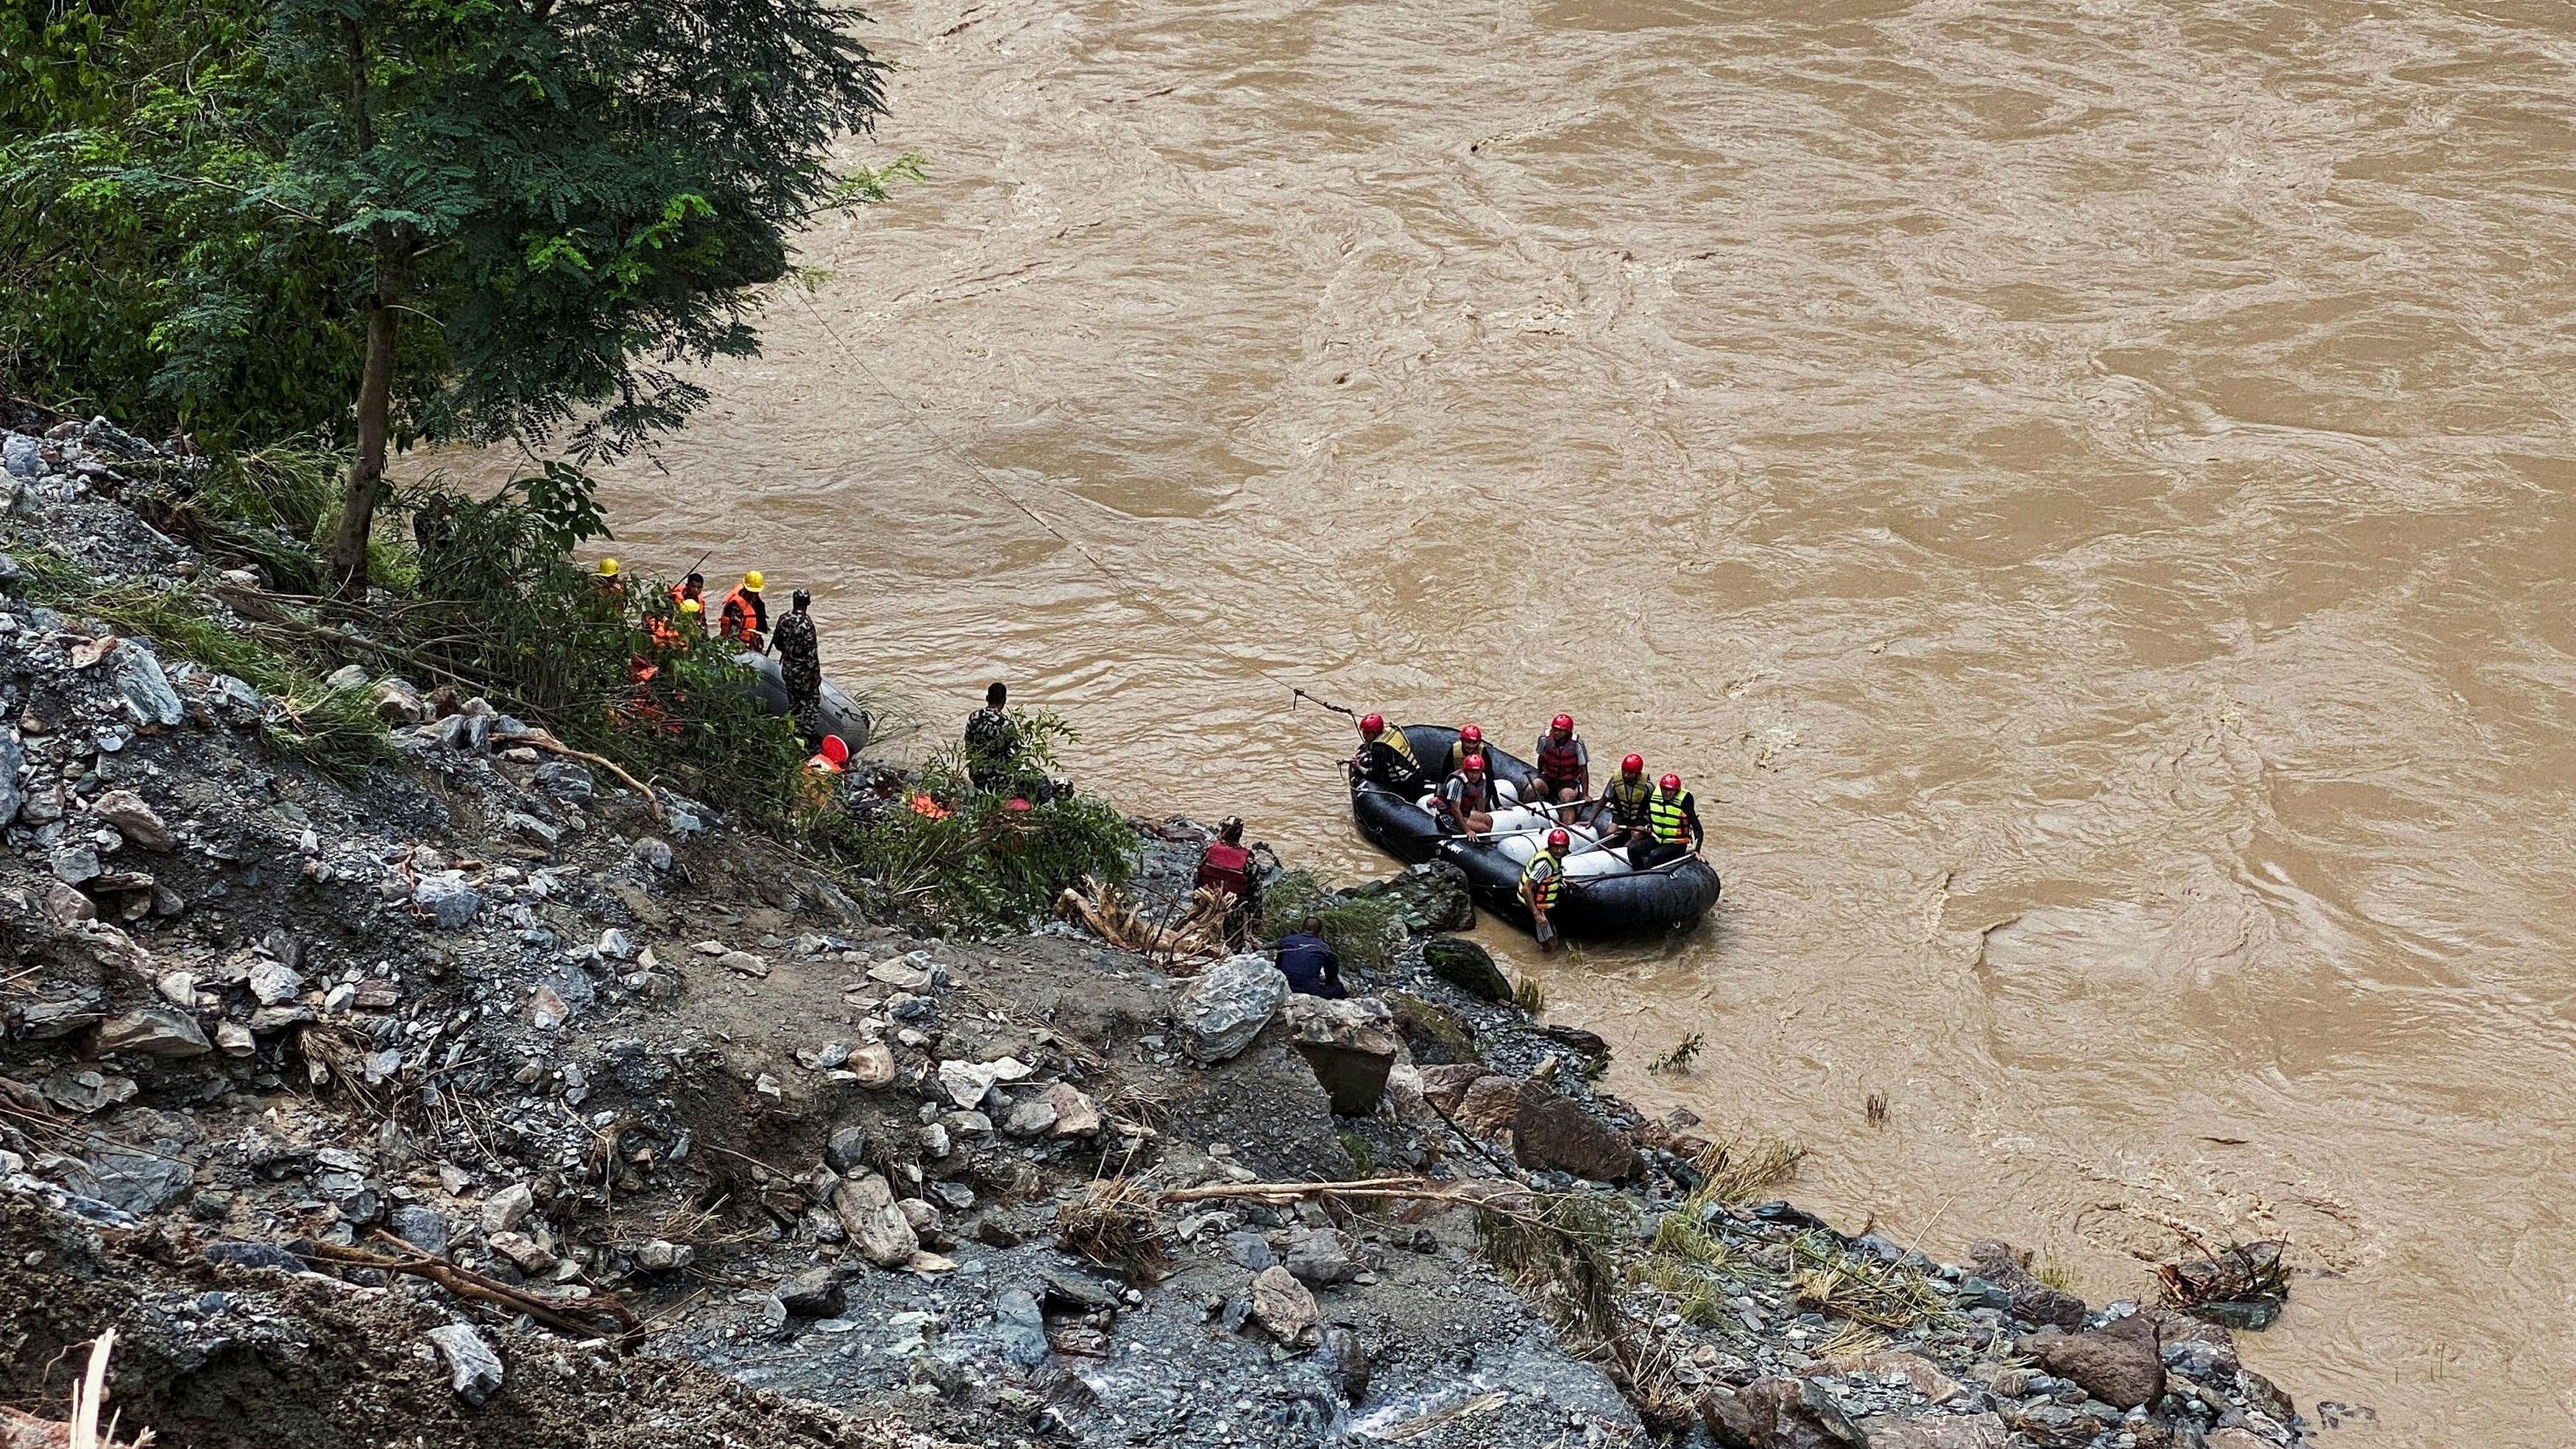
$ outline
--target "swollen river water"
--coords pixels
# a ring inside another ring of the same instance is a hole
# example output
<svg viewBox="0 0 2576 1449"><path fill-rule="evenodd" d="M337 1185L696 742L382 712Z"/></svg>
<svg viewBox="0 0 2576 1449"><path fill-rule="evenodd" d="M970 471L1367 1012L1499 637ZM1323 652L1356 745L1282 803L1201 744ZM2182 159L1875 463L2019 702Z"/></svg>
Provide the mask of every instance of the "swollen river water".
<svg viewBox="0 0 2576 1449"><path fill-rule="evenodd" d="M1612 1037L1620 1092L1790 1134L1813 1148L1798 1197L1950 1255L1992 1232L2064 1262L2093 1301L2136 1294L2175 1234L2286 1235L2302 1268L2287 1317L2246 1353L2301 1397L2375 1408L2327 1443L2505 1448L2576 1443L2576 1156L2560 1150L2576 1079L2576 848L2576 622L2567 369L2576 358L2576 14L2560 0L1858 0L1453 4L950 1L884 6L870 38L896 64L890 122L849 160L922 152L930 177L807 238L820 283L770 305L763 358L713 372L714 403L654 468L622 468L608 496L630 562L812 587L834 677L906 698L944 741L994 677L1079 726L1073 772L1140 812L1242 813L1291 859L1350 874L1387 868L1350 830L1333 767L1351 736L1289 685L1410 720L1479 721L1516 751L1562 707L1601 757L1634 748L1696 787L1728 891L1712 922L1682 939L1543 963L1505 931L1483 936L1546 984L1550 1016ZM1687 1075L1643 1070L1691 1032L1708 1043Z"/></svg>

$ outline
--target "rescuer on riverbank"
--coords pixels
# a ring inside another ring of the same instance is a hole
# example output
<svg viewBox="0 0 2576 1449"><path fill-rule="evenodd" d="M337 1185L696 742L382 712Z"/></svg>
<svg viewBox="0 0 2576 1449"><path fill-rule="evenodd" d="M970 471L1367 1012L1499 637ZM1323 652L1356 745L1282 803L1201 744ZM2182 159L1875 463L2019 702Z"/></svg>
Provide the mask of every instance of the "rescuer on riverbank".
<svg viewBox="0 0 2576 1449"><path fill-rule="evenodd" d="M791 717L809 738L821 733L819 648L815 626L809 612L810 592L799 588L792 596L790 611L780 618L772 638Z"/></svg>
<svg viewBox="0 0 2576 1449"><path fill-rule="evenodd" d="M1349 993L1342 981L1338 956L1322 938L1322 922L1320 916L1308 915L1297 930L1277 942L1277 965L1293 992L1326 999L1345 999Z"/></svg>
<svg viewBox="0 0 2576 1449"><path fill-rule="evenodd" d="M746 572L742 582L727 594L721 602L718 631L721 639L729 645L757 652L766 652L770 625L762 590L764 581L761 571Z"/></svg>

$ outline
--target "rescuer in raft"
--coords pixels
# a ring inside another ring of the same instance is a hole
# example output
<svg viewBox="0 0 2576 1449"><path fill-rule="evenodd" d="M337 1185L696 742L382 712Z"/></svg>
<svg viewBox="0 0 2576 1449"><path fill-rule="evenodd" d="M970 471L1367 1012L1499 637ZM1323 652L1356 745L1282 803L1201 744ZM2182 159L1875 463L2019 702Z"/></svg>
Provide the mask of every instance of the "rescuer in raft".
<svg viewBox="0 0 2576 1449"><path fill-rule="evenodd" d="M1575 722L1570 714L1558 713L1538 738L1532 760L1549 800L1559 804L1570 804L1590 797L1588 750L1574 728Z"/></svg>
<svg viewBox="0 0 2576 1449"><path fill-rule="evenodd" d="M1437 798L1436 811L1443 833L1480 838L1492 830L1496 800L1485 754L1480 747L1473 753L1465 755L1459 767L1443 784Z"/></svg>
<svg viewBox="0 0 2576 1449"><path fill-rule="evenodd" d="M1704 836L1692 794L1684 789L1679 774L1665 773L1647 804L1648 837L1632 846L1629 859L1635 868L1643 870L1698 854Z"/></svg>
<svg viewBox="0 0 2576 1449"><path fill-rule="evenodd" d="M1482 767L1489 778L1491 774L1490 760L1484 760L1485 744L1480 725L1470 722L1461 726L1457 739L1450 747L1444 762L1444 777L1456 775L1463 767L1465 760L1471 755L1485 761Z"/></svg>
<svg viewBox="0 0 2576 1449"><path fill-rule="evenodd" d="M1426 788L1422 767L1401 728L1388 726L1380 714L1370 712L1356 720L1361 744L1351 764L1361 778L1408 798L1420 796Z"/></svg>

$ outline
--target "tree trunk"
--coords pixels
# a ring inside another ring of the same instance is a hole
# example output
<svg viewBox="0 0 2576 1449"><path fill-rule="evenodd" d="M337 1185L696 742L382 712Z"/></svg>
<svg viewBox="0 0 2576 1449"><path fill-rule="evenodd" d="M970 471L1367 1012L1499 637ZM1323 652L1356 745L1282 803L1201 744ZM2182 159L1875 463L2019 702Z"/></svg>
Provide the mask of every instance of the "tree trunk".
<svg viewBox="0 0 2576 1449"><path fill-rule="evenodd" d="M371 304L362 382L357 404L357 449L349 471L347 489L328 567L338 598L363 603L369 585L367 548L374 512L382 491L388 443L391 375L394 363L396 311L381 294Z"/></svg>

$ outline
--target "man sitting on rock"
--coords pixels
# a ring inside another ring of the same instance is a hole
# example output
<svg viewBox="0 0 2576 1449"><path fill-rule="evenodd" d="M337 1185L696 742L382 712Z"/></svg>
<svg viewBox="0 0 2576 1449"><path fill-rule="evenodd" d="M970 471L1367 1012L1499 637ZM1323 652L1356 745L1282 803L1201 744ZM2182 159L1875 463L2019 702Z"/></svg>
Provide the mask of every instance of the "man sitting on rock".
<svg viewBox="0 0 2576 1449"><path fill-rule="evenodd" d="M1293 992L1328 999L1345 999L1349 994L1341 979L1337 955L1321 937L1322 923L1319 916L1307 915L1295 932L1281 938L1277 944L1277 964Z"/></svg>

